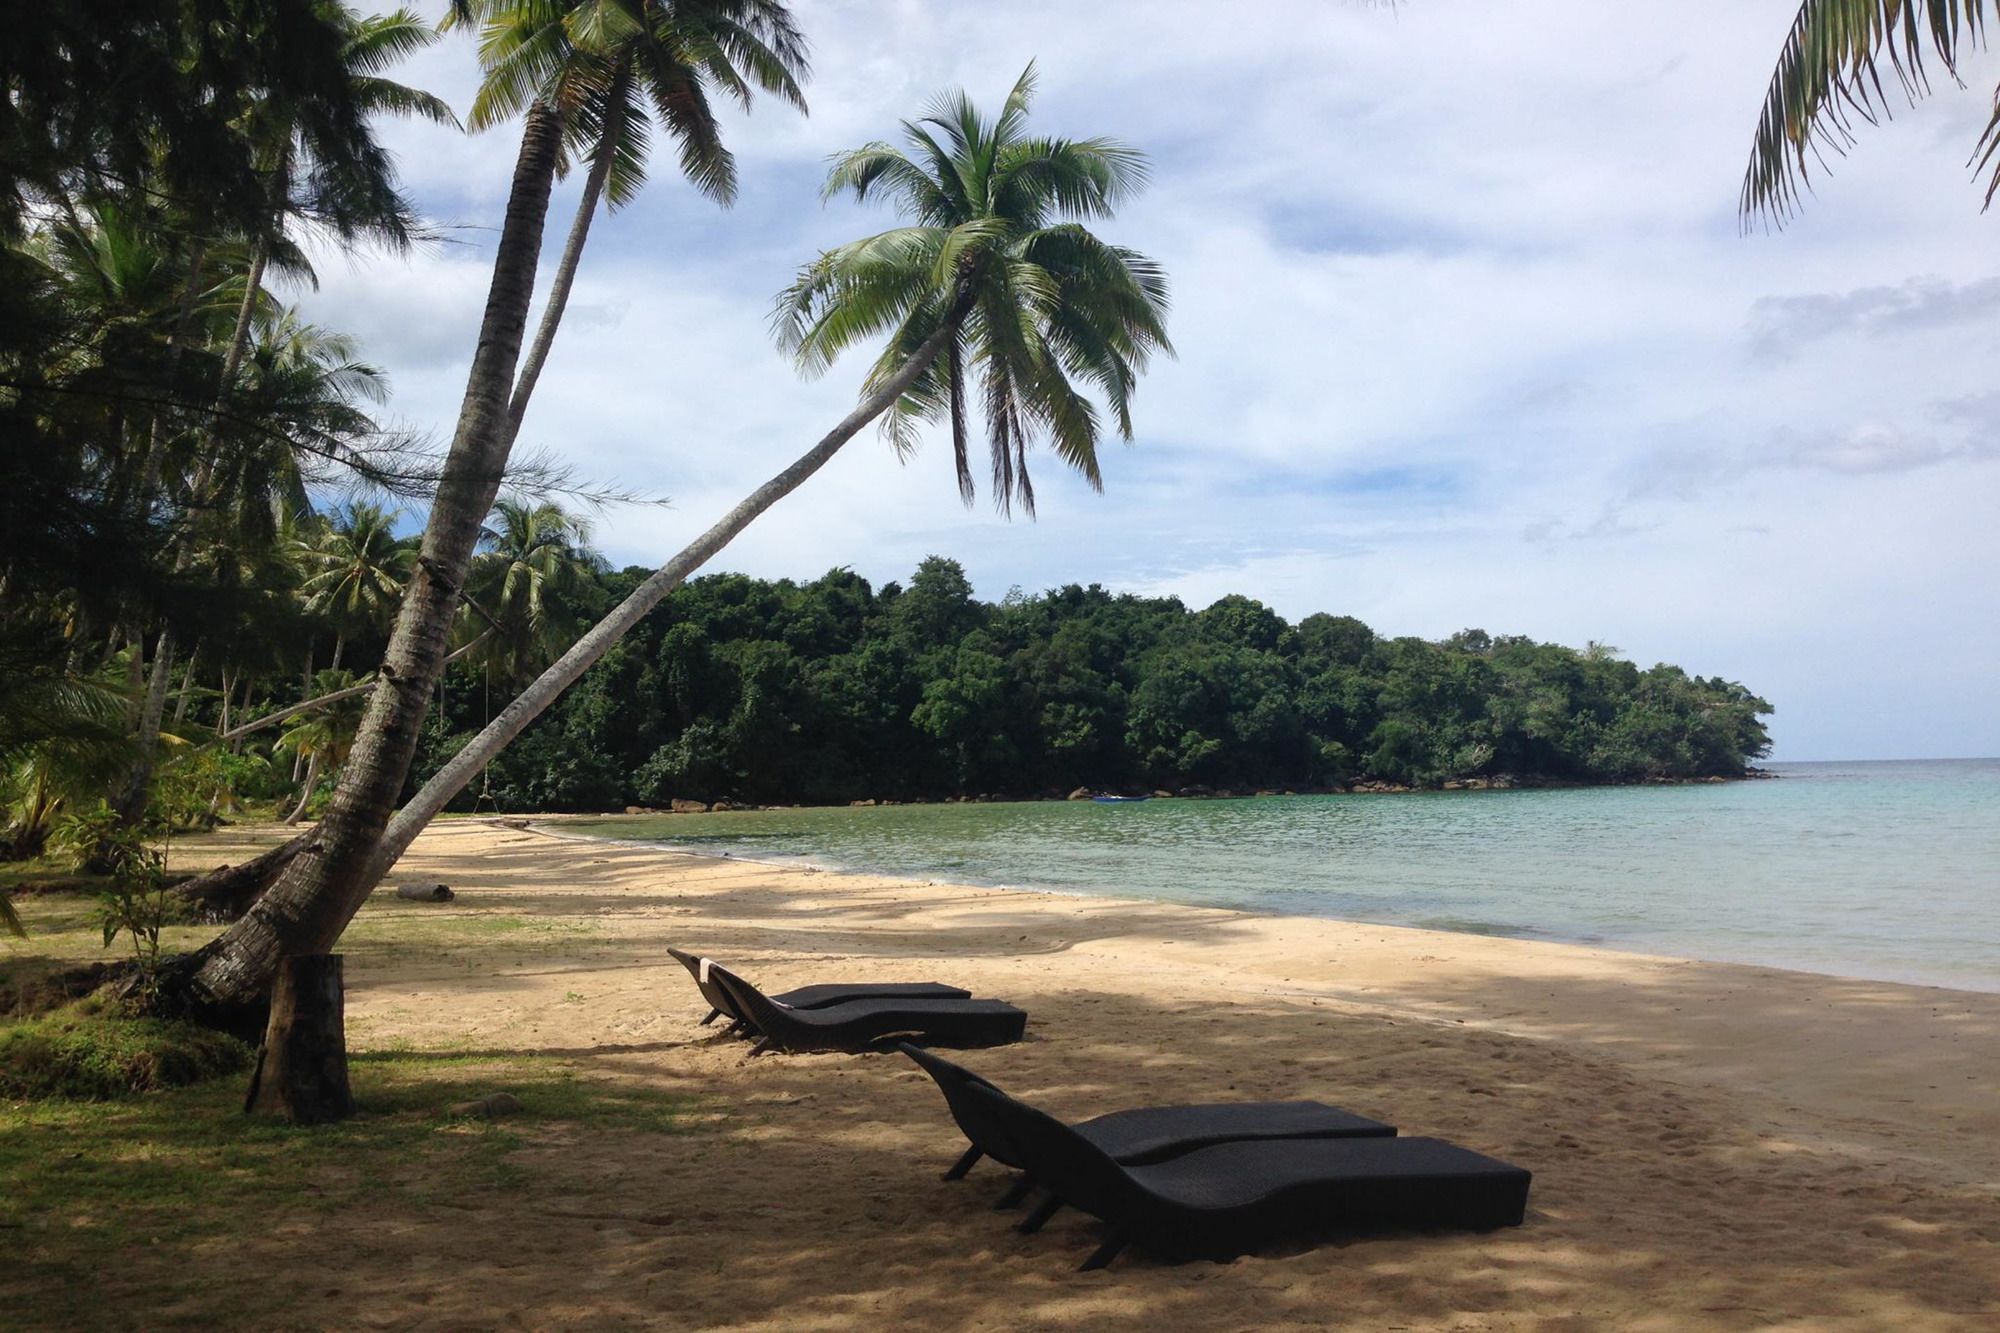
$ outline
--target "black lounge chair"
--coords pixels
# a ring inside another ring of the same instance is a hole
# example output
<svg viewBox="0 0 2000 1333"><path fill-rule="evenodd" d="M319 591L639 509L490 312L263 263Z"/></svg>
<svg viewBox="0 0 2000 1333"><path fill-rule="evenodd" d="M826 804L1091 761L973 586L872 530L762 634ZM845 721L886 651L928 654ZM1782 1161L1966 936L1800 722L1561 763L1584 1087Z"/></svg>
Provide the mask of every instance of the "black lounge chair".
<svg viewBox="0 0 2000 1333"><path fill-rule="evenodd" d="M754 1057L769 1050L861 1052L883 1048L898 1039L911 1038L953 1046L988 1046L1018 1041L1024 1032L1028 1014L1019 1008L997 1000L959 998L855 999L806 1010L775 1002L746 981L710 959L707 972L761 1038L750 1054Z"/></svg>
<svg viewBox="0 0 2000 1333"><path fill-rule="evenodd" d="M1004 1149L1062 1200L1106 1221L1110 1235L1080 1270L1101 1269L1134 1240L1171 1257L1229 1258L1276 1239L1325 1230L1454 1227L1483 1230L1522 1222L1531 1175L1528 1171L1433 1138L1375 1137L1233 1142L1202 1148L1162 1162L1124 1166L1071 1127L988 1086L972 1085L963 1090L1004 1137Z"/></svg>
<svg viewBox="0 0 2000 1333"><path fill-rule="evenodd" d="M1133 1108L1070 1124L1066 1127L1121 1165L1142 1165L1162 1161L1217 1144L1241 1141L1395 1136L1393 1126L1315 1101L1194 1104ZM1024 1199L1037 1183L1033 1172L1011 1155L1007 1126L994 1118L985 1103L966 1094L968 1088L981 1087L1004 1096L996 1086L974 1072L905 1042L899 1048L935 1079L957 1124L971 1145L944 1175L945 1180L961 1179L983 1155L1023 1172L995 1207L1010 1207ZM1017 1228L1026 1234L1038 1230L1061 1206L1061 1198L1052 1194Z"/></svg>
<svg viewBox="0 0 2000 1333"><path fill-rule="evenodd" d="M769 998L795 1009L814 1009L858 999L962 999L971 997L968 990L938 983L877 983L864 982L807 985ZM704 1026L725 1015L732 1020L732 1029L748 1026L723 989L705 975L701 957L670 947L667 952L686 968L711 1008L701 1022Z"/></svg>

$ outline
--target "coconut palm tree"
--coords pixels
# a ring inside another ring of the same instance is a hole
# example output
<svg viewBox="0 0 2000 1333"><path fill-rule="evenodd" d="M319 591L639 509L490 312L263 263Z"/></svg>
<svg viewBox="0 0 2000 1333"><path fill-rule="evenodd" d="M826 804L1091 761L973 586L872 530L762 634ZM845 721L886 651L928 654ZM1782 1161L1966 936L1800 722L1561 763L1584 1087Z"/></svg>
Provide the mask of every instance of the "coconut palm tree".
<svg viewBox="0 0 2000 1333"><path fill-rule="evenodd" d="M399 602L415 553L409 544L395 535L392 527L400 512L357 501L336 507L324 529L313 536L298 538L297 558L308 574L298 588L307 612L330 620L336 634L330 668L339 668L342 645L349 634L378 632L387 625Z"/></svg>
<svg viewBox="0 0 2000 1333"><path fill-rule="evenodd" d="M356 136L344 126L330 135L315 91L271 88L252 108L240 130L257 148L268 185L266 226L253 235L249 267L235 325L224 353L218 394L229 392L248 348L265 270L275 254L289 249L288 226L303 225L329 232L347 244L367 240L401 249L412 241L416 223L397 186L389 159L369 136ZM346 36L341 54L348 99L365 117L412 116L457 129L459 122L447 103L433 95L383 77L382 72L437 41L438 31L409 9L364 18L341 6L333 6Z"/></svg>
<svg viewBox="0 0 2000 1333"><path fill-rule="evenodd" d="M249 264L233 329L224 351L215 391L212 436L219 436L253 333L256 314L267 302L261 283L274 253L284 250L296 269L305 267L285 236L288 221L317 227L350 244L366 239L400 248L410 243L414 227L411 210L398 189L390 159L374 140L371 119L384 114L414 115L457 127L457 118L440 98L381 77L380 71L435 42L437 31L410 10L364 18L337 4L325 6L342 30L340 114L329 116L324 88L278 82L266 87L244 116L239 131L255 148L258 166L267 179L266 223L252 234ZM139 759L115 805L129 825L140 818L151 773L176 645L171 625L160 633L138 721ZM194 511L209 509L220 492L209 459L214 439L197 462L187 497Z"/></svg>
<svg viewBox="0 0 2000 1333"><path fill-rule="evenodd" d="M390 823L371 873L378 880L433 816L618 639L753 520L808 478L878 417L900 454L915 447L919 422L948 422L964 498L973 495L967 443L968 377L981 388L996 502L1033 511L1026 453L1037 435L1095 487L1102 483L1096 450L1103 419L1077 383L1097 390L1121 439L1131 439L1130 399L1153 352L1171 350L1165 328L1167 281L1158 266L1133 250L1104 243L1082 223L1106 218L1145 181L1144 157L1114 140L1034 137L1025 130L1036 79L1031 64L991 122L960 92L940 97L921 120L903 125L914 156L878 142L836 158L824 193L891 198L912 223L824 253L778 298L776 333L807 373L822 370L854 342L887 332L888 343L869 371L861 403L802 457L768 481L648 579L578 641L419 790Z"/></svg>
<svg viewBox="0 0 2000 1333"><path fill-rule="evenodd" d="M376 867L383 834L413 759L429 694L441 672L460 593L483 521L493 506L514 438L510 409L552 185L571 126L564 107L544 99L528 104L486 304L456 430L438 480L419 554L364 720L318 831L316 847L291 863L283 878L172 982L185 1003L240 1003L262 994L280 957L330 948L379 877ZM727 13L751 34L790 15L776 0L653 0L647 41L667 41L674 16ZM702 78L715 78L730 62L727 48L709 51L687 67ZM563 30L584 53L604 49L584 25ZM670 90L679 102L703 95L699 78ZM455 14L473 9L472 0L457 0ZM612 14L608 6L591 6L588 13Z"/></svg>
<svg viewBox="0 0 2000 1333"><path fill-rule="evenodd" d="M595 587L589 576L602 562L589 548L589 523L552 503L532 504L522 499L502 497L480 538L486 549L474 558L469 571L461 632L465 640L483 639L470 658L485 669L489 680L510 687L521 685L573 640L581 607L577 595Z"/></svg>
<svg viewBox="0 0 2000 1333"><path fill-rule="evenodd" d="M471 109L470 124L475 131L500 123L538 102L555 108L563 118L567 157L589 162L582 192L535 339L523 359L509 404L509 429L517 433L561 321L595 213L603 200L614 210L635 198L645 182L655 122L678 144L681 171L701 192L725 207L735 200L736 176L733 154L724 146L709 94L713 89L750 109L753 85L805 111L801 83L808 70L807 46L785 5L767 0L482 0L474 5L481 28L480 54L486 77Z"/></svg>
<svg viewBox="0 0 2000 1333"><path fill-rule="evenodd" d="M1957 84L1959 49L1982 47L1990 13L2000 15L2000 5L1980 0L1804 0L1780 53L1759 120L1739 200L1745 223L1760 215L1780 224L1800 208L1812 165L1825 166L1824 152L1842 153L1854 140L1856 118L1871 124L1890 113L1889 83L1911 101L1930 93L1928 61L1933 55L1947 77ZM1989 207L2000 188L2000 92L1996 92L1994 110L1971 153L1971 165L1989 175L1985 201Z"/></svg>

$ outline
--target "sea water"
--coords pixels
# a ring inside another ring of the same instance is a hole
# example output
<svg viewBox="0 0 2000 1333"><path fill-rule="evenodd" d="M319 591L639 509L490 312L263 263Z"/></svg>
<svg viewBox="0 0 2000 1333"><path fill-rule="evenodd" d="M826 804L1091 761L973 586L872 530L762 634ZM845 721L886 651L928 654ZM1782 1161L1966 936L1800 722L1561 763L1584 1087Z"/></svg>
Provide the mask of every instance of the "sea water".
<svg viewBox="0 0 2000 1333"><path fill-rule="evenodd" d="M1569 942L1877 979L2000 991L2000 760L1774 764L1774 780L1672 786L1199 800L1167 799L1120 805L1073 802L986 803L615 817L566 825L576 833L653 841L687 850L972 884L1020 886Z"/></svg>

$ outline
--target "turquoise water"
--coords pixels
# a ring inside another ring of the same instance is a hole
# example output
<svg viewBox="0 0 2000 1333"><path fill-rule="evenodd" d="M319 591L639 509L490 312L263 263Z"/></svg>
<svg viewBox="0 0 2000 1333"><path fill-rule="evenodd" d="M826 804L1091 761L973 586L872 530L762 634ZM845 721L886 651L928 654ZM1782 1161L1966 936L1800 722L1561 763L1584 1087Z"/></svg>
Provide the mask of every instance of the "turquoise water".
<svg viewBox="0 0 2000 1333"><path fill-rule="evenodd" d="M1773 765L1779 780L1669 787L1156 801L1118 806L1060 802L821 809L608 818L565 825L578 833L655 841L690 850L976 884L1023 886L1574 942L1723 961L1749 962L1841 975L2000 991L2000 759Z"/></svg>

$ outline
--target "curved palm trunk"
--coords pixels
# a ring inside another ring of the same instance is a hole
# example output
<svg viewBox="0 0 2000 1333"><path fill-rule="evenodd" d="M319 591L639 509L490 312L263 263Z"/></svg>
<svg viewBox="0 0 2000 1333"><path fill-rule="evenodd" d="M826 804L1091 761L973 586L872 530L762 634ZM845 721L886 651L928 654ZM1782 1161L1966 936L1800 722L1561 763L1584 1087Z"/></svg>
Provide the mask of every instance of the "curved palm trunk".
<svg viewBox="0 0 2000 1333"><path fill-rule="evenodd" d="M239 922L193 957L186 970L170 981L168 1001L221 1010L258 1001L282 956L326 952L372 889L376 847L409 771L431 687L442 669L449 629L481 523L490 510L504 472L508 452L507 411L527 317L560 143L560 123L552 109L538 104L527 115L482 325L455 436L443 470L418 558L364 720L319 828L320 837Z"/></svg>
<svg viewBox="0 0 2000 1333"><path fill-rule="evenodd" d="M318 779L321 763L320 755L315 751L309 758L297 803L284 821L288 825L295 825L303 818L310 801Z"/></svg>
<svg viewBox="0 0 2000 1333"><path fill-rule="evenodd" d="M448 762L394 817L384 834L370 875L378 882L417 835L491 760L667 595L729 543L756 518L814 474L871 421L888 409L942 351L955 333L957 321L953 319L924 343L902 368L799 459L765 483L643 583L500 712L478 736Z"/></svg>
<svg viewBox="0 0 2000 1333"><path fill-rule="evenodd" d="M215 410L220 411L246 355L262 280L270 257L273 237L283 224L284 209L289 197L289 176L290 154L288 150L280 156L273 175L271 225L255 238L243 296L218 380Z"/></svg>

